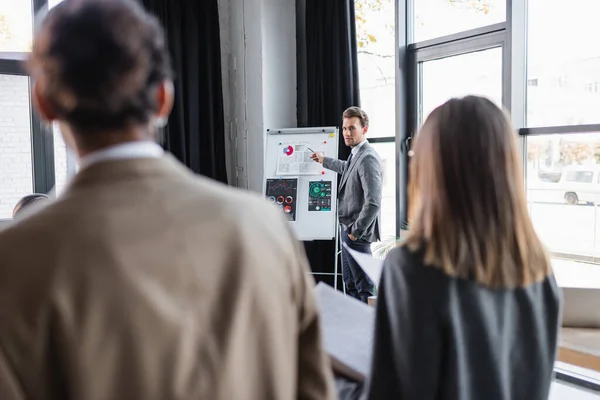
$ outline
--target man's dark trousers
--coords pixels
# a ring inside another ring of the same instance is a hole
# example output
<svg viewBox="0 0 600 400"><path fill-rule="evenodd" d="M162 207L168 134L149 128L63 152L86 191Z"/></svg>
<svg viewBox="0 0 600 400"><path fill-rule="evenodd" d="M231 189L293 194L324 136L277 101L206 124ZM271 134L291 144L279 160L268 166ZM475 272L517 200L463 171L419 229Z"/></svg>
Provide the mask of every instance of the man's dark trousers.
<svg viewBox="0 0 600 400"><path fill-rule="evenodd" d="M342 274L346 289L347 294L367 304L369 297L374 295L374 284L367 276L359 265L350 254L346 248L342 245ZM359 239L353 242L344 231L340 230L342 242L347 244L350 248L359 252L367 254L372 254L371 249L371 243Z"/></svg>

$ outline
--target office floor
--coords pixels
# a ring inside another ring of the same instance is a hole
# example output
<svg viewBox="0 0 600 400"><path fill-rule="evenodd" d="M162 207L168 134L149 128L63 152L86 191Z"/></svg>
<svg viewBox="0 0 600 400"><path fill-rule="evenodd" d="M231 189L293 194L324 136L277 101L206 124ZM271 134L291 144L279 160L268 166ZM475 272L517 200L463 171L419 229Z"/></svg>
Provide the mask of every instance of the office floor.
<svg viewBox="0 0 600 400"><path fill-rule="evenodd" d="M550 395L549 400L596 400L600 399L600 393L587 390L565 383L561 382L554 382L552 386Z"/></svg>

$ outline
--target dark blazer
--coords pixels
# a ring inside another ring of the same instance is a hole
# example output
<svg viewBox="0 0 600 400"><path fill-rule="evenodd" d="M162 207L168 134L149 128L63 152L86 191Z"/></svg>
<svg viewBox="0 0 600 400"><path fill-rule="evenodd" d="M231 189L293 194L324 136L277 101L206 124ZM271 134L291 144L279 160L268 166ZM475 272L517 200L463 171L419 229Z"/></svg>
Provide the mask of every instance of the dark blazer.
<svg viewBox="0 0 600 400"><path fill-rule="evenodd" d="M367 142L358 149L357 154L353 155L349 168L346 161L325 157L323 163L324 167L341 174L338 198L338 209L339 221L345 232L367 242L374 242L380 239L380 212L382 196L382 171L380 158L374 148Z"/></svg>
<svg viewBox="0 0 600 400"><path fill-rule="evenodd" d="M376 316L375 341L371 375L365 393L367 399L430 400L434 399L537 400L548 400L556 353L560 308L559 290L553 276L548 276L544 281L524 287L493 290L468 280L449 277L438 269L424 265L420 254L414 253L405 248L396 248L387 256L379 287Z"/></svg>

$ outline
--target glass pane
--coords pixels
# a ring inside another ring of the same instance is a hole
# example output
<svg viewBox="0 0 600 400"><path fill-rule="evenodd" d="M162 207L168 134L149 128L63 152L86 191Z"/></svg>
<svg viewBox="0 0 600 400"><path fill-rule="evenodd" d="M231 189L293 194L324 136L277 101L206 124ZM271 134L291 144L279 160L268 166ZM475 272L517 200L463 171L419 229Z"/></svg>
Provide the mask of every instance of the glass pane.
<svg viewBox="0 0 600 400"><path fill-rule="evenodd" d="M396 235L396 190L395 143L373 143L372 145L378 153L382 161L383 178L382 203L381 210L381 223L382 221L381 232L382 236L381 241L387 243L394 240ZM376 243L372 246L375 250L381 243Z"/></svg>
<svg viewBox="0 0 600 400"><path fill-rule="evenodd" d="M29 78L20 76L0 75L0 219L8 219L12 217L12 210L20 198L33 192L31 129L30 98Z"/></svg>
<svg viewBox="0 0 600 400"><path fill-rule="evenodd" d="M54 147L55 178L55 185L56 195L61 194L67 182L68 176L68 163L66 147L64 141L57 125L53 125Z"/></svg>
<svg viewBox="0 0 600 400"><path fill-rule="evenodd" d="M549 126L600 123L600 36L600 26L597 22L597 17L600 12L600 0L578 0L567 3L561 0L529 0L528 51L527 126ZM558 29L555 21L561 21Z"/></svg>
<svg viewBox="0 0 600 400"><path fill-rule="evenodd" d="M567 399L576 400L598 400L598 391L590 390L584 387L556 380L552 382L551 387L550 393L549 400L563 400ZM590 378L591 380L595 378ZM592 372L591 370L588 371Z"/></svg>
<svg viewBox="0 0 600 400"><path fill-rule="evenodd" d="M355 0L359 71L361 106L369 116L370 122L369 137L394 137L396 109L395 104L395 9L393 0Z"/></svg>
<svg viewBox="0 0 600 400"><path fill-rule="evenodd" d="M25 52L30 51L32 42L33 22L32 4L31 0L0 0L0 52Z"/></svg>
<svg viewBox="0 0 600 400"><path fill-rule="evenodd" d="M425 119L433 109L454 97L461 97L467 95L478 95L487 97L501 107L502 103L502 47L484 50L422 63L421 85L422 89L420 123L423 123Z"/></svg>
<svg viewBox="0 0 600 400"><path fill-rule="evenodd" d="M506 20L506 0L414 0L414 43L485 26L503 22Z"/></svg>
<svg viewBox="0 0 600 400"><path fill-rule="evenodd" d="M64 0L49 0L48 3L48 5L50 9L62 2Z"/></svg>
<svg viewBox="0 0 600 400"><path fill-rule="evenodd" d="M583 260L596 262L600 260L600 211L598 207L600 200L600 133L550 135L527 137L527 190L529 210L535 227L540 237L551 252L559 254L562 258Z"/></svg>

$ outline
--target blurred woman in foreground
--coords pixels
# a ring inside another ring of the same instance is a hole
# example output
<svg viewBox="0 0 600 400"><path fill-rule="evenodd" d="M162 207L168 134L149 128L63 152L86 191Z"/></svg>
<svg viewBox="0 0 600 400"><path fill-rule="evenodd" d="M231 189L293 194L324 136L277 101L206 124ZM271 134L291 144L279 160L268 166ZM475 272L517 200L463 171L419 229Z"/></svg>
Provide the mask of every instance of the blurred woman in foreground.
<svg viewBox="0 0 600 400"><path fill-rule="evenodd" d="M555 358L559 323L559 292L551 270L550 260L534 230L527 211L523 177L516 136L506 115L488 99L470 96L460 99L452 99L432 112L416 139L410 174L410 232L404 244L388 254L379 288L372 373L366 393L370 399L484 399L539 400L548 398Z"/></svg>

